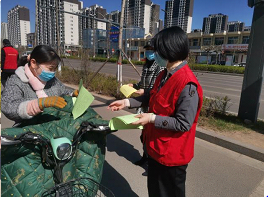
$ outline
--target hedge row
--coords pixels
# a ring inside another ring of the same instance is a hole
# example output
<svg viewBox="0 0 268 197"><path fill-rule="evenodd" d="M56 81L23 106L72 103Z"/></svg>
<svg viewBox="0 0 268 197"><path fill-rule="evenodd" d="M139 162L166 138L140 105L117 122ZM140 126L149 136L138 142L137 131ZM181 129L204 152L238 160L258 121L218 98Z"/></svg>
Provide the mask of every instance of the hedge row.
<svg viewBox="0 0 268 197"><path fill-rule="evenodd" d="M243 67L228 66L222 65L214 65L198 64L191 64L190 67L193 70L207 71L216 72L233 73L239 74L243 74L245 70L245 68Z"/></svg>
<svg viewBox="0 0 268 197"><path fill-rule="evenodd" d="M245 70L245 68L243 67L227 66L223 65L215 65L197 64L190 64L190 68L193 70L207 71L214 72L234 73L239 74L243 74ZM106 60L106 58L100 57L94 57L96 58L91 58L92 61L97 62L105 62ZM146 62L142 61L133 61L131 62L135 65L142 65ZM115 58L110 58L108 62L116 63L117 61L117 59ZM122 64L128 64L130 63L126 60L122 60ZM69 56L68 58L70 58Z"/></svg>

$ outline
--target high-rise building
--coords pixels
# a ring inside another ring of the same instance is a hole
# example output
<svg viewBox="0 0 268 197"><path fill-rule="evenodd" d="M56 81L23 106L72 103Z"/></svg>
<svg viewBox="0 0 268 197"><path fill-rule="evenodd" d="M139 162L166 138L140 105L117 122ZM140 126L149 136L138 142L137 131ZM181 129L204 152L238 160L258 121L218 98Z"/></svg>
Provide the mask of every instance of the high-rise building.
<svg viewBox="0 0 268 197"><path fill-rule="evenodd" d="M167 28L172 26L173 9L174 2L175 1L166 1L165 6L165 13L164 24L164 28Z"/></svg>
<svg viewBox="0 0 268 197"><path fill-rule="evenodd" d="M150 24L150 31L149 31L152 36L153 36L159 32L159 19L160 9L160 5L154 4L152 2L151 9Z"/></svg>
<svg viewBox="0 0 268 197"><path fill-rule="evenodd" d="M26 46L27 44L27 34L30 33L30 20L29 9L23 6L16 5L15 7L8 11L8 38L13 46L17 47L22 46Z"/></svg>
<svg viewBox="0 0 268 197"><path fill-rule="evenodd" d="M90 7L91 9L91 14L94 15L95 18L104 19L105 19L105 18L107 14L106 9L103 8L103 7L96 4L97 5L94 5ZM107 26L106 28L106 23L104 22L99 21L95 20L95 24L94 22L95 28L99 29L106 30Z"/></svg>
<svg viewBox="0 0 268 197"><path fill-rule="evenodd" d="M110 16L110 18L113 22L120 23L121 13L118 9L117 11L113 11L109 14Z"/></svg>
<svg viewBox="0 0 268 197"><path fill-rule="evenodd" d="M228 16L221 13L217 14L212 14L207 17L204 17L203 22L203 26L202 31L204 34L217 33L221 33L227 30L227 28Z"/></svg>
<svg viewBox="0 0 268 197"><path fill-rule="evenodd" d="M80 44L82 44L83 36L84 29L97 29L106 30L107 26L108 25L104 22L96 20L93 18L106 19L107 15L106 9L103 8L103 7L96 4L97 5L89 6L91 7L86 7L80 10L80 14L82 15L84 15L79 17L79 32Z"/></svg>
<svg viewBox="0 0 268 197"><path fill-rule="evenodd" d="M27 46L30 47L34 47L35 45L35 33L30 33L28 34L27 35Z"/></svg>
<svg viewBox="0 0 268 197"><path fill-rule="evenodd" d="M149 21L151 14L151 0L126 0L126 7L124 15L125 23L128 27L137 27L144 28L145 30L145 34L149 34L150 30L150 19Z"/></svg>
<svg viewBox="0 0 268 197"><path fill-rule="evenodd" d="M245 24L244 22L236 21L231 21L227 23L227 28L228 32L234 32L243 31L244 29Z"/></svg>
<svg viewBox="0 0 268 197"><path fill-rule="evenodd" d="M37 44L45 44L50 45L53 47L57 47L57 38L59 32L60 43L61 47L68 48L74 46L79 46L79 35L78 16L68 13L66 13L63 11L76 13L82 8L80 7L84 4L80 1L76 0L59 0L59 7L60 11L58 15L58 26L59 30L57 32L57 20L55 6L56 8L56 0L37 0L36 11L37 15L36 16L36 38Z"/></svg>
<svg viewBox="0 0 268 197"><path fill-rule="evenodd" d="M8 39L8 23L4 22L2 22L1 25L1 40L6 39Z"/></svg>
<svg viewBox="0 0 268 197"><path fill-rule="evenodd" d="M182 28L185 32L190 33L191 31L192 22L193 8L194 0L173 0L171 1L166 1L165 8L165 28L173 26L178 26Z"/></svg>
<svg viewBox="0 0 268 197"><path fill-rule="evenodd" d="M251 26L245 26L243 30L244 31L251 31Z"/></svg>

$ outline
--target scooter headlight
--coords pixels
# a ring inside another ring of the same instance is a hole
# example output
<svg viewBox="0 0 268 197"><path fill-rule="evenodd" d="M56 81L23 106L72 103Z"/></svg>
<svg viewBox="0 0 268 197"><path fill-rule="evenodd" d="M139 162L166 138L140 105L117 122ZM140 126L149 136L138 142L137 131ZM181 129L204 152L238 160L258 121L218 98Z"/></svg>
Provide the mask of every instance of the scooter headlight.
<svg viewBox="0 0 268 197"><path fill-rule="evenodd" d="M70 140L68 138L64 137L59 137L61 138L51 138L51 143L53 150L53 152L56 158L60 160L65 160L71 155L72 151L72 144Z"/></svg>

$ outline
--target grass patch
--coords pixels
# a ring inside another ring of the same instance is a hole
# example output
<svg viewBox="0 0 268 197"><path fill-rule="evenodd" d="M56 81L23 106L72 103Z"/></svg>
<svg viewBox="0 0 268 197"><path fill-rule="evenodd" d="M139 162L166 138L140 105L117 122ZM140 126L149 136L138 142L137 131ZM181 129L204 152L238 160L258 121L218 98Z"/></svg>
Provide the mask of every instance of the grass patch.
<svg viewBox="0 0 268 197"><path fill-rule="evenodd" d="M214 114L214 116L208 116L200 115L198 123L198 125L202 127L211 129L215 131L224 132L234 132L238 131L239 132L248 133L253 130L254 131L261 134L264 134L264 122L259 120L254 124L248 124L244 123L244 121L237 117L237 116L229 114Z"/></svg>

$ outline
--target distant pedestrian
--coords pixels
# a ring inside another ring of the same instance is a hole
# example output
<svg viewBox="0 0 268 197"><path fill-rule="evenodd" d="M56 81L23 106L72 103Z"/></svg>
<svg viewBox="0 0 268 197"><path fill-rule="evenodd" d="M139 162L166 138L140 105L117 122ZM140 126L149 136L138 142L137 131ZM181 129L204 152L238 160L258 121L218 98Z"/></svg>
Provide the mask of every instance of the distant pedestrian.
<svg viewBox="0 0 268 197"><path fill-rule="evenodd" d="M144 47L145 51L145 63L143 67L142 72L141 78L139 82L135 84L128 84L128 85L133 87L139 91L134 92L139 95L143 95L145 93L143 92L148 92L152 89L156 79L158 75L164 68L159 66L156 62L155 59L154 52L152 44L152 40L149 40ZM141 140L144 145L143 149L144 151L143 155L140 160L137 161L133 164L141 166L147 161L147 153L145 145L143 139L143 134L141 134L140 139L141 137ZM138 107L137 113L139 114L148 112L148 106L143 106L139 108Z"/></svg>
<svg viewBox="0 0 268 197"><path fill-rule="evenodd" d="M174 26L160 31L154 38L154 42L155 60L157 64L166 68L165 70L160 73L155 82L154 86L149 95L116 101L110 104L108 108L115 111L128 107L134 108L143 105L149 105L149 113L145 113L135 116L140 119L133 123L135 125L144 125L144 138L147 150L149 156L148 161L148 189L149 197L185 197L186 168L194 155L194 146L196 127L203 100L203 95L202 88L198 81L186 62L189 52L188 38L184 31L179 26Z"/></svg>
<svg viewBox="0 0 268 197"><path fill-rule="evenodd" d="M1 50L1 82L2 86L5 86L5 84L8 78L13 74L14 74L16 69L17 69L18 61L19 57L18 52L16 49L15 50L8 39L4 39L3 42L3 46Z"/></svg>

